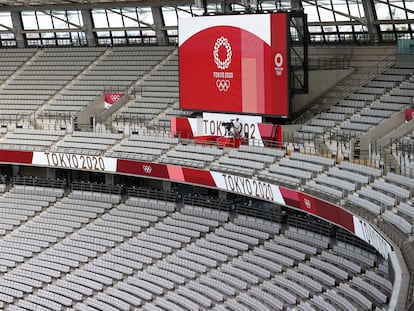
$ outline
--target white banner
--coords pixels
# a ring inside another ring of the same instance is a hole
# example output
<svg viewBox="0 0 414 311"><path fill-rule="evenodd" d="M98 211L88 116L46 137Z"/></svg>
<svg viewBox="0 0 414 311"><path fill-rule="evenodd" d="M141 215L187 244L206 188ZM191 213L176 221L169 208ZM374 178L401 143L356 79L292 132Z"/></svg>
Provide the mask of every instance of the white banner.
<svg viewBox="0 0 414 311"><path fill-rule="evenodd" d="M247 196L254 197L261 200L264 200L279 204L285 205L285 202L279 190L278 186L262 181L252 179L213 171L210 172L216 184L216 188L226 191Z"/></svg>
<svg viewBox="0 0 414 311"><path fill-rule="evenodd" d="M365 241L372 246L387 260L389 254L392 250L391 245L373 228L370 224L359 218L355 216L353 216L355 235Z"/></svg>
<svg viewBox="0 0 414 311"><path fill-rule="evenodd" d="M100 156L85 155L73 154L62 153L46 152L33 152L32 164L37 165L59 168L77 169L84 170L102 172L116 172L117 159L113 158L109 158Z"/></svg>
<svg viewBox="0 0 414 311"><path fill-rule="evenodd" d="M270 14L245 14L241 19L238 15L208 16L203 16L179 18L178 22L179 36L179 47L188 39L195 34L201 31L212 27L221 26L229 26L241 28L259 37L269 45L271 44L270 23ZM193 19L198 19L196 24Z"/></svg>
<svg viewBox="0 0 414 311"><path fill-rule="evenodd" d="M202 119L198 118L187 118L189 123L192 130L193 137L194 136L203 136L203 128Z"/></svg>
<svg viewBox="0 0 414 311"><path fill-rule="evenodd" d="M225 123L232 122L238 118L241 124L241 128L240 137L246 137L250 140L261 141L261 137L259 129L257 125L258 123L262 123L262 117L260 116L238 115L234 114L212 113L203 113L202 126L202 135L212 135L225 136L225 127L221 124Z"/></svg>

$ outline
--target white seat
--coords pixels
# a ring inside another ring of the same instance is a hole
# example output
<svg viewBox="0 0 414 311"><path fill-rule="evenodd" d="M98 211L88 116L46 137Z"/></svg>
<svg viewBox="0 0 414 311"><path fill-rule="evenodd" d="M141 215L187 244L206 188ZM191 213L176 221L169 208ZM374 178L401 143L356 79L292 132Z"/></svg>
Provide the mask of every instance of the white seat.
<svg viewBox="0 0 414 311"><path fill-rule="evenodd" d="M135 286L125 283L121 282L123 283L118 283L117 288L108 288L107 291L109 295L115 296L128 302L136 306L142 305L141 304L141 299L147 300L151 300L153 296L154 295L150 292L139 287Z"/></svg>

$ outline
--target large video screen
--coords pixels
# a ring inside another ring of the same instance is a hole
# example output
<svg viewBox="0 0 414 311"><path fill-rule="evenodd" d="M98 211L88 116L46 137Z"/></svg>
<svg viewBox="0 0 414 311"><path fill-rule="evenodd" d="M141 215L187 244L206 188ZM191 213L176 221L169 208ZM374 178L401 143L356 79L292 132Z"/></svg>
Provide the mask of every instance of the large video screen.
<svg viewBox="0 0 414 311"><path fill-rule="evenodd" d="M277 116L289 119L291 113L290 100L290 77L289 68L290 60L288 38L288 15L284 13L264 14L222 15L185 18L179 19L179 65L180 87L180 108L186 110L255 114Z"/></svg>

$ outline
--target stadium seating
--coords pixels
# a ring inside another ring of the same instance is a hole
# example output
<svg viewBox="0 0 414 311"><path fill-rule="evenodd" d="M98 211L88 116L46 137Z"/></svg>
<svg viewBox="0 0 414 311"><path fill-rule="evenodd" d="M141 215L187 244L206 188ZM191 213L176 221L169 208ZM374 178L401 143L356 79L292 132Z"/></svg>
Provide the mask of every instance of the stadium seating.
<svg viewBox="0 0 414 311"><path fill-rule="evenodd" d="M93 155L102 155L119 140L123 137L122 134L114 133L105 133L83 132L76 132L76 131L71 134L67 135L60 141L55 144L51 149L53 152L64 153L77 153Z"/></svg>
<svg viewBox="0 0 414 311"><path fill-rule="evenodd" d="M134 86L136 94L136 98L126 104L119 112L115 118L118 120L126 120L137 119L145 121L153 119L172 105L176 101L178 100L178 55L175 51L163 62L152 71L150 75L145 76L139 83Z"/></svg>
<svg viewBox="0 0 414 311"><path fill-rule="evenodd" d="M95 61L99 54L104 50L100 48L68 48L63 48L58 51L54 49L40 49L33 51L29 62L25 63L16 73L13 78L7 81L6 85L1 91L4 102L2 102L2 114L9 114L17 116L30 114L39 109L51 99L75 77ZM16 53L16 55L21 55L21 53ZM61 61L63 57L66 61Z"/></svg>
<svg viewBox="0 0 414 311"><path fill-rule="evenodd" d="M150 310L161 306L179 309L221 308L232 305L251 310L281 310L298 302L297 297L313 306L321 304L316 293L327 295L339 303L357 308L364 305L356 298L342 295L338 297L342 286L357 287L364 290L375 299L375 306L384 306L392 290L392 284L376 274L370 265L359 265L355 255L346 260L340 257L351 245L337 242L328 237L290 226L280 231L282 224L239 214L233 221L229 221L229 212L187 204L182 207L173 202L134 196L132 190L126 201L122 202L118 192L95 186L76 185L66 195L61 187L26 185L30 182L27 178L22 186L17 183L0 198L0 207L4 224L3 238L0 244L3 273L0 277L0 300L3 307L13 305L34 310L72 308L82 310L91 307L103 310L129 310L132 306ZM380 255L371 252L365 255L381 262ZM7 207L14 202L18 204L14 209ZM9 225L7 219L17 219ZM348 272L354 276L348 280Z"/></svg>
<svg viewBox="0 0 414 311"><path fill-rule="evenodd" d="M57 142L58 140L63 138L66 133L65 131L47 130L25 129L19 129L19 128L12 132L7 133L2 140L1 148L4 149L32 150L37 151L41 151L50 150L50 146Z"/></svg>
<svg viewBox="0 0 414 311"><path fill-rule="evenodd" d="M93 193L86 191L15 185L9 190L2 181L0 201L1 266L0 307L35 309L50 308L102 309L106 310L139 308L150 310L161 308L185 309L208 308L220 310L229 307L244 309L276 310L290 307L305 308L385 308L391 295L392 285L389 281L387 265L378 253L364 252L351 243L280 222L189 204L181 205L156 199L139 198L132 195L125 200L118 194ZM369 215L367 219L387 223L408 238L411 234L414 215L412 198L413 180L384 170L344 161L337 164L336 159L280 149L242 145L238 150L196 145L170 136L169 132L152 131L142 127L127 133L92 132L36 129L30 125L23 129L5 128L0 138L0 148L85 154L180 165L255 178L302 191L335 202L359 215ZM148 120L165 121L177 106L177 56L170 46L149 57L157 48L153 47L143 52L132 53L130 49L117 47L112 49L89 48L78 58L68 58L65 67L79 60L78 78L70 82L75 72L63 70L56 82L43 90L32 89L31 98L24 96L25 84L42 65L51 75L57 51L30 52L21 59L33 58L33 63L6 84L0 95L16 104L11 93L20 95L17 110L46 116L56 114L60 111L77 111L107 87L113 87L111 77L123 75L122 87L129 87L136 82L136 97L114 116L113 127L120 118L126 122L131 115L148 114ZM402 97L412 96L410 76L412 72L391 69L368 83L326 112L320 113L301 129L297 135L323 135L330 129L359 135L405 107ZM143 59L147 66L145 70L140 65L128 68L137 58ZM84 69L97 59L96 68ZM385 95L379 91L385 89L390 93Z"/></svg>
<svg viewBox="0 0 414 311"><path fill-rule="evenodd" d="M105 49L99 48L95 55L95 62L93 66L87 67L69 84L67 88L58 93L42 110L43 115L56 115L59 113L75 113L79 111L91 102L96 96L100 95L104 92L124 92L138 80L148 71L171 52L171 47L159 48L154 48L148 47L140 49L131 49L127 47L115 47L111 49Z"/></svg>

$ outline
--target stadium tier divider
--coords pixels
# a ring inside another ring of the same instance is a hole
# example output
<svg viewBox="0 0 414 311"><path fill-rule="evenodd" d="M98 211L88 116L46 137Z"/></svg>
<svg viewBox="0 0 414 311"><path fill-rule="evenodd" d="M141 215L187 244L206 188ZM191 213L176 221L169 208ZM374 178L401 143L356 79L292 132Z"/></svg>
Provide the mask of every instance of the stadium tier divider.
<svg viewBox="0 0 414 311"><path fill-rule="evenodd" d="M8 187L7 182L8 184L8 176L6 175L0 175L0 193L2 193L6 191Z"/></svg>

